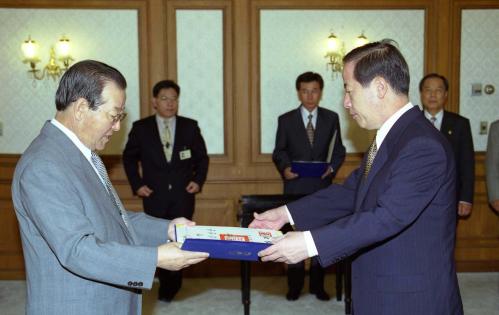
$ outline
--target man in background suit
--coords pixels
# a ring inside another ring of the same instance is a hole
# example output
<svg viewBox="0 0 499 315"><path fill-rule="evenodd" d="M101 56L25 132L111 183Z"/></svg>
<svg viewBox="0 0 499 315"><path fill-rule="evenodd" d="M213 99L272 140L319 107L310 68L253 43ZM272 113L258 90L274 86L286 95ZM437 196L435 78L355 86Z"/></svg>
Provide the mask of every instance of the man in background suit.
<svg viewBox="0 0 499 315"><path fill-rule="evenodd" d="M441 131L451 144L455 157L457 169L457 202L458 200L457 212L459 216L467 216L471 215L474 192L474 167L475 163L473 142L469 120L455 113L449 112L444 110L444 106L447 100L449 83L447 79L443 76L436 73L430 73L423 77L419 84L420 95L425 117L430 120L435 127Z"/></svg>
<svg viewBox="0 0 499 315"><path fill-rule="evenodd" d="M299 107L280 116L278 122L275 148L273 152L273 160L284 181L284 194L309 194L330 185L339 168L345 159L345 148L342 143L338 114L325 108L319 107L324 85L322 77L318 73L306 72L296 78L297 96L301 103ZM288 266L288 291L286 298L291 301L298 299L304 284L305 268L303 261ZM325 161L331 164L320 177L300 177L292 171L291 165L292 161ZM310 292L321 300L329 300L329 296L324 289L324 270L315 258L312 258L310 268ZM332 156L328 155L331 146Z"/></svg>
<svg viewBox="0 0 499 315"><path fill-rule="evenodd" d="M12 197L20 229L27 275L27 298L26 313L39 315L114 314L141 314L141 288L151 288L156 267L177 270L206 259L207 254L182 251L179 243L166 243L168 235L173 240L175 223L192 223L184 218L170 221L153 218L142 213L127 212L111 184L103 163L94 151L103 149L114 132L120 130L120 122L124 117L126 80L118 70L97 61L85 60L75 64L66 71L60 81L56 94L56 104L57 112L55 118L45 123L40 133L29 146L17 164L12 185Z"/></svg>
<svg viewBox="0 0 499 315"><path fill-rule="evenodd" d="M204 140L196 121L182 116L177 116L180 91L180 87L174 82L170 80L164 80L157 83L153 88L153 104L156 114L135 122L129 134L128 141L123 153L124 167L133 192L143 200L144 211L151 216L167 219L172 219L180 216L192 219L195 206L195 194L199 192L206 179L209 160ZM182 276L181 272L159 269L158 274L160 285L158 296L161 301L170 302L180 289L182 282ZM142 173L138 172L140 163Z"/></svg>
<svg viewBox="0 0 499 315"><path fill-rule="evenodd" d="M410 77L407 63L399 51L389 39L364 45L349 52L344 58L343 80L345 89L344 106L361 128L378 131L359 169L355 170L341 186L335 184L292 203L260 214L254 214L255 218L249 227L277 229L289 221L301 232L290 232L259 253L262 260L292 263L317 255L322 266L328 266L351 255L352 261L352 297L354 314L413 315L463 314L454 261L454 252L456 225L455 202L455 166L452 148L448 142L408 100Z"/></svg>
<svg viewBox="0 0 499 315"><path fill-rule="evenodd" d="M498 120L491 124L489 131L487 147L486 158L486 176L488 193L489 201L492 207L495 211L499 213L499 120Z"/></svg>

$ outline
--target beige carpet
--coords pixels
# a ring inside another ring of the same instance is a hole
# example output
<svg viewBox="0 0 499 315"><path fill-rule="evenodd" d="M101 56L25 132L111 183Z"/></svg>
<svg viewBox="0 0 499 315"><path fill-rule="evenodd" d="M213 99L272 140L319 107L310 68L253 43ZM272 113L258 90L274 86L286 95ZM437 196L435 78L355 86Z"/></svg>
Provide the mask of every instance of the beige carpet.
<svg viewBox="0 0 499 315"><path fill-rule="evenodd" d="M188 315L192 314L221 315L243 314L243 307L241 303L240 282L239 278L210 278L206 279L194 278L184 279L184 286L172 303L157 302L156 297L158 284L156 283L151 291L144 291L143 315L177 314ZM333 299L327 302L318 301L314 296L304 292L298 301L288 302L284 296L286 289L286 277L252 277L251 303L251 315L284 314L296 315L300 314L315 315L327 314L338 315L344 314L344 304ZM499 315L499 273L459 273L458 277L466 315ZM25 281L0 281L0 313L4 315L13 315L24 314L25 288ZM334 275L327 275L326 280L326 286L330 294L334 296Z"/></svg>

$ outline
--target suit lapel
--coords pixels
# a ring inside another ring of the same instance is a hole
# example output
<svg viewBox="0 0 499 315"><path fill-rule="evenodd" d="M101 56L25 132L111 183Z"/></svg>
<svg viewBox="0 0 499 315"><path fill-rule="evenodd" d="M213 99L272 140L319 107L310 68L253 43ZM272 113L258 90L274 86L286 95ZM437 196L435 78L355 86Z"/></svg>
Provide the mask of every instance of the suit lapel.
<svg viewBox="0 0 499 315"><path fill-rule="evenodd" d="M327 138L327 134L328 128L326 128L329 122L327 120L320 107L318 107L316 124L314 132L314 143L312 147L314 161L316 158L320 153L321 152L317 151L324 147L323 146L321 142L322 141L326 138Z"/></svg>
<svg viewBox="0 0 499 315"><path fill-rule="evenodd" d="M445 112L447 111L444 111L442 121L441 127L440 131L448 138L452 138L454 133L453 126L455 125L452 120L452 117Z"/></svg>
<svg viewBox="0 0 499 315"><path fill-rule="evenodd" d="M47 122L41 132L45 133L49 139L55 140L64 151L68 161L71 163L76 172L82 174L77 177L81 180L85 179L87 183L85 187L92 191L92 195L95 196L96 200L102 201L102 208L109 212L114 219L119 223L123 231L131 243L134 243L134 239L122 219L119 211L104 187L97 174L90 163L72 141L60 130L49 122Z"/></svg>
<svg viewBox="0 0 499 315"><path fill-rule="evenodd" d="M295 121L289 126L300 126L297 130L297 134L299 138L298 141L299 141L304 144L303 148L310 149L311 149L310 143L308 139L306 128L303 121L301 110L301 104L295 112L294 119Z"/></svg>
<svg viewBox="0 0 499 315"><path fill-rule="evenodd" d="M158 166L159 165L164 165L167 163L165 154L164 153L163 146L160 133L156 119L156 118L155 114L149 118L151 118L148 122L148 127L150 130L150 132L146 133L154 136L151 139L152 145L154 149L154 156L157 161Z"/></svg>
<svg viewBox="0 0 499 315"><path fill-rule="evenodd" d="M419 108L414 107L403 114L392 127L386 136L378 150L368 175L366 179L362 179L358 189L357 197L355 205L355 211L359 211L363 201L364 200L372 182L378 173L386 163L391 152L399 137L413 119L421 114ZM363 160L361 172L363 173L365 166L367 153L366 153Z"/></svg>

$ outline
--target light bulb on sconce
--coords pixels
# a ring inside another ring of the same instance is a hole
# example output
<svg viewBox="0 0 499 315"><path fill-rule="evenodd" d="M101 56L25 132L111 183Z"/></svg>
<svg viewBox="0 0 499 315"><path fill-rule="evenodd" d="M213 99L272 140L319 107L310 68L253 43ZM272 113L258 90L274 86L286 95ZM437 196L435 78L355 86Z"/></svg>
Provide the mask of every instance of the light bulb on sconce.
<svg viewBox="0 0 499 315"><path fill-rule="evenodd" d="M330 68L332 72L332 79L334 80L343 69L343 58L345 55L345 46L344 42L339 39L333 32L330 32L327 41L327 50L325 58L328 58L327 66L328 70ZM361 34L357 37L354 44L354 48L362 46L369 42L363 30Z"/></svg>
<svg viewBox="0 0 499 315"><path fill-rule="evenodd" d="M342 60L345 53L344 45L332 31L327 40L327 51L325 57L329 59L329 61L327 64L327 68L331 67L332 75L333 80L343 68Z"/></svg>
<svg viewBox="0 0 499 315"><path fill-rule="evenodd" d="M44 79L45 77L54 79L54 81L61 76L63 72L67 70L73 59L70 54L70 40L64 36L56 43L55 48L51 46L50 53L50 57L48 62L43 69L44 70L37 69L36 64L41 61L39 57L39 44L29 36L27 40L25 40L21 46L24 58L23 63L30 63L30 70L28 70L33 79L40 80ZM61 61L63 66L59 66L57 60Z"/></svg>

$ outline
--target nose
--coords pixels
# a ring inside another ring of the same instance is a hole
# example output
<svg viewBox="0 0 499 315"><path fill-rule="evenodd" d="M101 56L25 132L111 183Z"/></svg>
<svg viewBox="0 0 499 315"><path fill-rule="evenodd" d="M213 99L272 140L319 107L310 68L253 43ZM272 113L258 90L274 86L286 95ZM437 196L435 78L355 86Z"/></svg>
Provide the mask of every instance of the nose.
<svg viewBox="0 0 499 315"><path fill-rule="evenodd" d="M349 109L347 108L351 108L351 101L348 93L345 93L344 96L343 104L344 108Z"/></svg>
<svg viewBox="0 0 499 315"><path fill-rule="evenodd" d="M112 130L115 131L115 132L120 130L121 125L121 121L119 119L117 122L112 125Z"/></svg>

